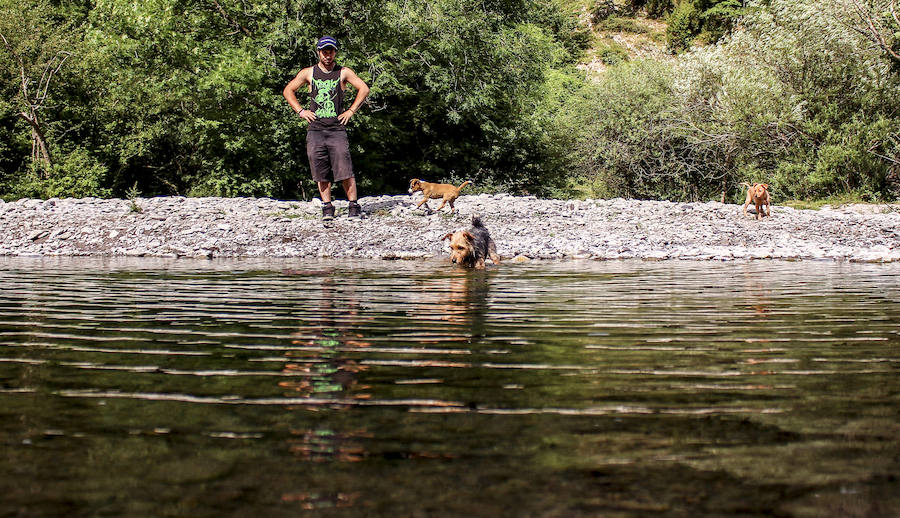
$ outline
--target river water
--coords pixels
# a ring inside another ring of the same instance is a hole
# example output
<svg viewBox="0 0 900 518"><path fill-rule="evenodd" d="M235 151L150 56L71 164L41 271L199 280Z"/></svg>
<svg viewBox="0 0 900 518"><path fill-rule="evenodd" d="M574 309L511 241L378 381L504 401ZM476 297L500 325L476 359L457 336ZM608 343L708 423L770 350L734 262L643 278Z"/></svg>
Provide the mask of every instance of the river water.
<svg viewBox="0 0 900 518"><path fill-rule="evenodd" d="M900 266L822 262L580 262L508 264L482 272L463 271L442 262L232 261L0 258L0 516L461 516L887 516L900 514Z"/></svg>

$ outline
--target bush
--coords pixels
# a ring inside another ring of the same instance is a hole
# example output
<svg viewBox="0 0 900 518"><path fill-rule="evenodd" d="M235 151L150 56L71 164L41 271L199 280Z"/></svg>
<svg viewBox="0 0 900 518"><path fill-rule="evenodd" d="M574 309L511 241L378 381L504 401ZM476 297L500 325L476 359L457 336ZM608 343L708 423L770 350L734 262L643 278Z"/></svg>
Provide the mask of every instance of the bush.
<svg viewBox="0 0 900 518"><path fill-rule="evenodd" d="M672 0L631 0L632 5L636 8L640 9L641 8L645 9L648 16L652 18L661 18L667 15L674 7Z"/></svg>
<svg viewBox="0 0 900 518"><path fill-rule="evenodd" d="M671 168L671 154L681 146L675 141L679 137L667 131L670 117L676 107L672 89L674 76L670 65L650 60L637 60L609 69L595 92L593 117L587 123L590 129L578 149L580 175L589 184L605 184L604 190L618 196L653 197L677 197L687 186L679 179L673 177L679 173Z"/></svg>
<svg viewBox="0 0 900 518"><path fill-rule="evenodd" d="M621 32L625 32L639 34L645 34L651 31L646 27L633 18L621 17L617 16L613 16L605 19L596 24L595 28L600 31Z"/></svg>
<svg viewBox="0 0 900 518"><path fill-rule="evenodd" d="M742 0L681 0L668 17L667 38L667 49L673 53L683 52L691 47L691 43L696 38L710 44L716 42L731 31L735 23L745 12Z"/></svg>
<svg viewBox="0 0 900 518"><path fill-rule="evenodd" d="M585 81L583 73L573 68L548 71L544 81L536 91L539 98L534 115L535 120L539 122L542 132L548 140L554 144L552 169L561 172L545 186L544 193L555 197L586 196L580 187L584 183L584 175L590 172L590 168L584 166L583 157L586 143L594 138L595 128L592 121L595 117L595 108L599 98L600 86L592 81ZM598 197L588 193L587 196Z"/></svg>
<svg viewBox="0 0 900 518"><path fill-rule="evenodd" d="M682 1L668 17L668 24L666 34L667 49L672 53L676 53L684 51L690 48L694 36L700 32L700 17L694 5L691 1Z"/></svg>
<svg viewBox="0 0 900 518"><path fill-rule="evenodd" d="M614 0L597 0L591 12L592 20L596 23L618 14L619 10Z"/></svg>
<svg viewBox="0 0 900 518"><path fill-rule="evenodd" d="M643 9L646 13L648 17L655 18L662 18L674 8L673 0L625 0L622 7L617 10L618 13L633 14ZM598 5L605 3L608 4L613 4L612 0L605 2L598 2Z"/></svg>
<svg viewBox="0 0 900 518"><path fill-rule="evenodd" d="M111 189L106 187L108 172L105 166L97 161L89 152L81 148L77 148L64 156L48 168L35 163L16 181L7 186L7 190L13 195L9 198L31 198L72 197L76 198L89 197L111 197Z"/></svg>
<svg viewBox="0 0 900 518"><path fill-rule="evenodd" d="M701 37L708 43L714 43L731 31L736 20L740 18L744 13L743 0L699 0L702 7L700 16L702 27Z"/></svg>
<svg viewBox="0 0 900 518"><path fill-rule="evenodd" d="M683 54L674 66L640 60L610 68L596 93L596 117L587 122L590 128L582 142L580 175L588 185L604 184L591 190L618 195L670 199L719 199L724 190L726 199L740 202L740 181L766 181L780 198L830 197L838 192L873 201L897 198L900 191L900 80L887 56L851 28L847 13L809 0L771 0L771 7L759 2L751 4L752 11L744 20L744 27L720 43Z"/></svg>
<svg viewBox="0 0 900 518"><path fill-rule="evenodd" d="M615 65L629 60L629 52L612 38L602 38L597 40L594 47L594 52L599 59L606 65Z"/></svg>

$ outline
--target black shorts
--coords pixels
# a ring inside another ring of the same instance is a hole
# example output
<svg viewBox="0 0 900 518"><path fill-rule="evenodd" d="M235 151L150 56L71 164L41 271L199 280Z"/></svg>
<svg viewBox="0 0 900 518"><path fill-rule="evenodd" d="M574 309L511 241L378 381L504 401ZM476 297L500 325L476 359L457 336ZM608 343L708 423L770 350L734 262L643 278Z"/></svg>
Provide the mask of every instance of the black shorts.
<svg viewBox="0 0 900 518"><path fill-rule="evenodd" d="M307 131L307 152L313 179L318 182L339 182L354 177L353 170L349 149L349 143L346 131L340 130L333 131L325 130Z"/></svg>

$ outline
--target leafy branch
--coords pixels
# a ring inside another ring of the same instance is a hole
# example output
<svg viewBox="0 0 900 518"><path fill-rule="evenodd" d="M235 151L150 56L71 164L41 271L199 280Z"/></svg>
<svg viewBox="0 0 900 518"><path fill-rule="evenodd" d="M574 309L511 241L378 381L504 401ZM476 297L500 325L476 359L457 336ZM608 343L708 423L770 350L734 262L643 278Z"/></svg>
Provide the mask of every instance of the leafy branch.
<svg viewBox="0 0 900 518"><path fill-rule="evenodd" d="M870 40L892 59L900 63L900 52L894 49L896 43L891 40L898 37L883 22L883 18L875 13L876 7L863 4L860 0L849 0L854 7L855 13L862 26L851 26L852 29ZM900 16L897 12L896 0L890 0L890 3L883 7L889 12L897 31L900 31Z"/></svg>

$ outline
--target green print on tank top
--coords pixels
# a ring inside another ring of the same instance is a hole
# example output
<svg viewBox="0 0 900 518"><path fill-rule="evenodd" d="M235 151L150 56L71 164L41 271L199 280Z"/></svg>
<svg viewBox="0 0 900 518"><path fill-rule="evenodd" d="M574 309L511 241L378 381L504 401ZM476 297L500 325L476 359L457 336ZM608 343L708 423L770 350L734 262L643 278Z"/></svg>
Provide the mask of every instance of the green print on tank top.
<svg viewBox="0 0 900 518"><path fill-rule="evenodd" d="M336 90L339 80L335 79L331 80L327 80L313 79L317 93L315 100L317 105L316 116L322 118L333 117L337 116L334 100L336 97Z"/></svg>

